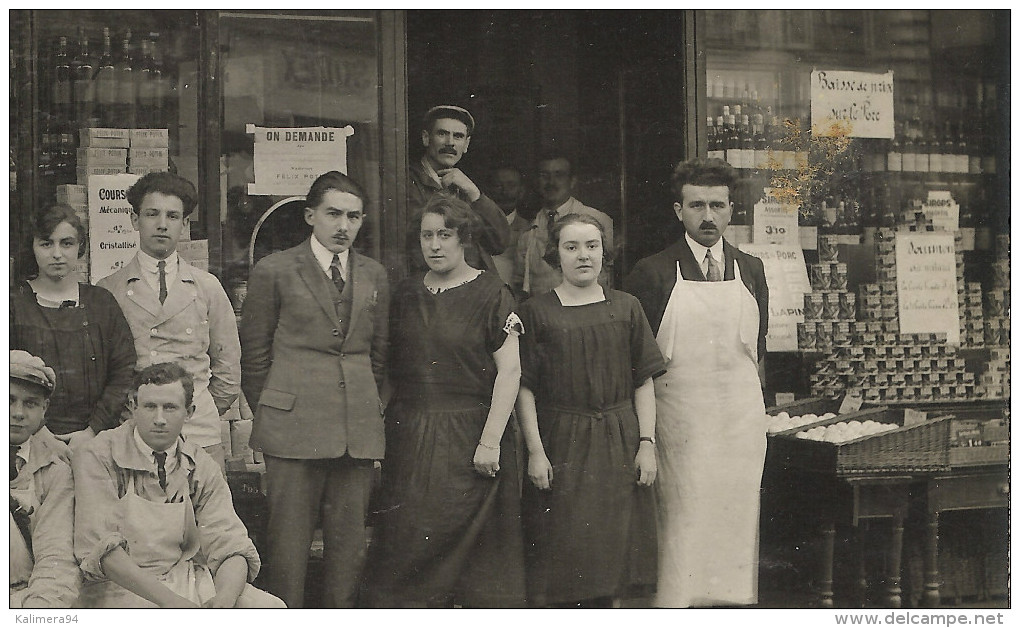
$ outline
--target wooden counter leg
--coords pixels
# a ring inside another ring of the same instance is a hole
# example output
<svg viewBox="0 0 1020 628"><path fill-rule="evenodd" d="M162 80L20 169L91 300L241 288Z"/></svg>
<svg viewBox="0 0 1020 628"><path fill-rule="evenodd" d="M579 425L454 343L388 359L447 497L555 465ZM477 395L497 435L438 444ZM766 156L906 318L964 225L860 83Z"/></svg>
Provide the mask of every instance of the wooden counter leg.
<svg viewBox="0 0 1020 628"><path fill-rule="evenodd" d="M821 530L822 540L822 548L821 565L819 587L819 607L824 608L833 608L833 570L835 535L835 523L830 520L824 523Z"/></svg>
<svg viewBox="0 0 1020 628"><path fill-rule="evenodd" d="M924 589L922 601L923 607L934 608L940 606L938 559L938 528L939 512L931 512L928 516L926 527L924 561Z"/></svg>
<svg viewBox="0 0 1020 628"><path fill-rule="evenodd" d="M866 564L866 554L865 550L867 546L866 541L867 531L865 522L861 522L854 530L855 534L854 539L854 545L855 589L856 601L860 608L866 607L868 586Z"/></svg>
<svg viewBox="0 0 1020 628"><path fill-rule="evenodd" d="M893 517L891 540L890 540L888 561L889 571L887 575L886 601L888 608L901 608L902 604L901 575L901 569L903 538L903 516L900 512Z"/></svg>

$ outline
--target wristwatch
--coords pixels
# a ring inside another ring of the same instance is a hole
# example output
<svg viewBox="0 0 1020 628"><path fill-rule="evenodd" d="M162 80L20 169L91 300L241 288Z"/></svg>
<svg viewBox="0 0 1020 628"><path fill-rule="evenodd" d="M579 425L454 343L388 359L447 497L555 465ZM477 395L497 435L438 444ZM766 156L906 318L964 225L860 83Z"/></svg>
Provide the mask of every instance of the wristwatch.
<svg viewBox="0 0 1020 628"><path fill-rule="evenodd" d="M656 445L656 441L654 437L655 436L643 436L639 437L639 442L648 442L652 444L653 446Z"/></svg>

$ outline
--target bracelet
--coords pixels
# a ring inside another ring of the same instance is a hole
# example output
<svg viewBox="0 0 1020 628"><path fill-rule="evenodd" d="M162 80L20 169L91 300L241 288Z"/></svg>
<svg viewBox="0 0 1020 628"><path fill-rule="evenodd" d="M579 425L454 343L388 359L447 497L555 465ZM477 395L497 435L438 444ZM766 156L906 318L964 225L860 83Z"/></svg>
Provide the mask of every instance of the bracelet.
<svg viewBox="0 0 1020 628"><path fill-rule="evenodd" d="M478 445L486 449L493 451L497 451L500 449L499 445L495 446L491 446L487 445L481 441L480 442L479 440Z"/></svg>
<svg viewBox="0 0 1020 628"><path fill-rule="evenodd" d="M639 443L642 442L648 442L654 446L655 444L656 446L656 441L654 437L645 436L641 436L640 438L639 436Z"/></svg>

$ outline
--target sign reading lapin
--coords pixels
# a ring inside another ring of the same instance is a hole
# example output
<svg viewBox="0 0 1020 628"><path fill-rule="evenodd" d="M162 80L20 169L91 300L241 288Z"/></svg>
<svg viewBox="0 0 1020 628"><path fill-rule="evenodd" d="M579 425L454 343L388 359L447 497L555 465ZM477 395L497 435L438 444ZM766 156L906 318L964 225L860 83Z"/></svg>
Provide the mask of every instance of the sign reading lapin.
<svg viewBox="0 0 1020 628"><path fill-rule="evenodd" d="M247 133L254 135L254 166L255 182L248 185L248 195L278 195L283 196L304 195L317 177L333 169L347 174L347 138L355 133L351 126L340 128L323 127L265 128L249 124L246 129Z"/></svg>

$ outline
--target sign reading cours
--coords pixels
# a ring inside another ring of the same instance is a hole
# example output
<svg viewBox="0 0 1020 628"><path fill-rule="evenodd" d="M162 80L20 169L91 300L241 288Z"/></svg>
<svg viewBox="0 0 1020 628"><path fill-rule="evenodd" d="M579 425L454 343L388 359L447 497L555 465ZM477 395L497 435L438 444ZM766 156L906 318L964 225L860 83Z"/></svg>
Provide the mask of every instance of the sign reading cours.
<svg viewBox="0 0 1020 628"><path fill-rule="evenodd" d="M896 265L900 328L900 334L946 333L949 344L959 344L959 316L957 290L954 234L926 233L897 233L896 238Z"/></svg>
<svg viewBox="0 0 1020 628"><path fill-rule="evenodd" d="M88 180L89 246L89 253L91 265L90 280L93 284L118 270L134 256L138 247L138 234L131 222L132 207L127 200L127 191L140 176L133 174L116 174L114 175L91 175Z"/></svg>

